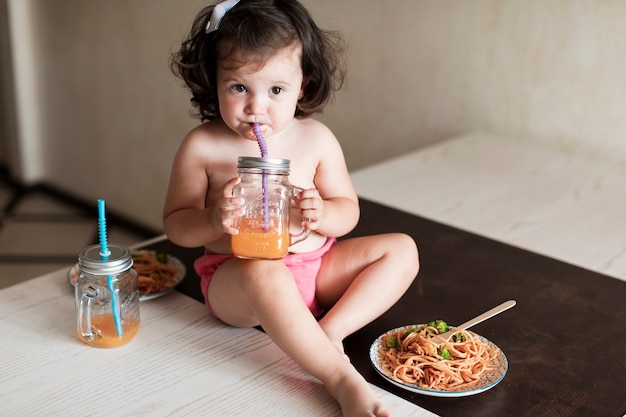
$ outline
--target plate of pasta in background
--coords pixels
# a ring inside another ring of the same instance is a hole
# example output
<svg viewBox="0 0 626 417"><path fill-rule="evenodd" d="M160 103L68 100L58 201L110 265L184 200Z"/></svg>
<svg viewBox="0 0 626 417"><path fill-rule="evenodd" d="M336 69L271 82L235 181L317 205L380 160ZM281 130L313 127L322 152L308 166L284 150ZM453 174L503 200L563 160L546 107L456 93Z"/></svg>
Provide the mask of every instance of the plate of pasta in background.
<svg viewBox="0 0 626 417"><path fill-rule="evenodd" d="M445 342L439 344L433 337L438 334L445 333L449 328L443 320L436 320L429 323L404 326L389 331L378 337L371 346L369 353L371 362L378 373L389 382L403 389L425 395L441 397L460 397L478 394L494 387L503 379L508 369L508 361L500 348L487 339L471 331L463 330L456 333Z"/></svg>
<svg viewBox="0 0 626 417"><path fill-rule="evenodd" d="M156 298L172 292L185 277L186 269L183 263L177 258L162 251L139 250L132 252L133 264L132 268L137 271L140 297L142 301ZM78 264L74 264L68 272L68 282L74 287L80 272Z"/></svg>

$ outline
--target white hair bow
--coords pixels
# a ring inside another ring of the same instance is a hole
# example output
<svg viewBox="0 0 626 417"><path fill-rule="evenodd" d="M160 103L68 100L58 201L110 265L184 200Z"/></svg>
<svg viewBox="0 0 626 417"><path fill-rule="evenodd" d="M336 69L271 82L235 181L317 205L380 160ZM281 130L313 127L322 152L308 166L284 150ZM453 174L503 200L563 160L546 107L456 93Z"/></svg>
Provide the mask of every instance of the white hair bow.
<svg viewBox="0 0 626 417"><path fill-rule="evenodd" d="M227 12L233 8L240 0L226 0L216 5L213 10L209 21L206 27L206 34L210 33L218 29L221 21Z"/></svg>

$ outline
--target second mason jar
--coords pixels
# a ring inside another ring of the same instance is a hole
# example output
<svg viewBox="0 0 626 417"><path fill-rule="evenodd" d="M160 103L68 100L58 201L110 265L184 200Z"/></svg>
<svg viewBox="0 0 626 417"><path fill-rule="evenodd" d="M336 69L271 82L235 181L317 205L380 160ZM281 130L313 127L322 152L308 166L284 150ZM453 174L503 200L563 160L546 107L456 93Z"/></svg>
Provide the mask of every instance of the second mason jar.
<svg viewBox="0 0 626 417"><path fill-rule="evenodd" d="M234 255L241 258L254 259L279 259L286 255L290 246L307 238L310 230L303 228L298 234L291 234L289 229L290 223L290 210L292 198L301 190L289 183L290 160L284 159L253 157L238 157L238 170L241 181L234 189L233 196L244 197L244 215L238 219L236 223L239 233L231 236L231 248Z"/></svg>
<svg viewBox="0 0 626 417"><path fill-rule="evenodd" d="M140 327L138 279L136 271L132 268L133 262L131 252L127 246L112 244L108 246L109 252L105 257L100 253L101 249L100 245L87 246L79 255L79 263L80 273L75 286L75 300L77 316L77 334L79 339L89 345L97 347L115 347L123 345L132 340Z"/></svg>

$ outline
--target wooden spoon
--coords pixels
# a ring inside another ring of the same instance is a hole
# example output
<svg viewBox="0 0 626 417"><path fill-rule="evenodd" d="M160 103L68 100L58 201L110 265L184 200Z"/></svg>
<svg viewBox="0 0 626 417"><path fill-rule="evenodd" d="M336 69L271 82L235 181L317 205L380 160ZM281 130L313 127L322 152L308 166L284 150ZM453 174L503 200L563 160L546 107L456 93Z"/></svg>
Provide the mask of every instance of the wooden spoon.
<svg viewBox="0 0 626 417"><path fill-rule="evenodd" d="M488 319L502 312L511 308L516 305L516 300L509 300L491 309L468 321L458 326L455 326L454 329L439 335L432 336L432 341L439 344L446 342L452 335L462 330L467 329Z"/></svg>

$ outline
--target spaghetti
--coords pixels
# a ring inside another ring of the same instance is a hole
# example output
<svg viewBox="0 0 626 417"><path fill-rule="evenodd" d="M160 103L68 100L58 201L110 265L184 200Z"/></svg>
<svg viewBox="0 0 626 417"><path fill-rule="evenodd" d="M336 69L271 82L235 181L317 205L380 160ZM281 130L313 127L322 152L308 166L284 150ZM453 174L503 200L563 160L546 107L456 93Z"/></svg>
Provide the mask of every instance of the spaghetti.
<svg viewBox="0 0 626 417"><path fill-rule="evenodd" d="M139 291L140 295L145 295L163 291L170 288L176 284L176 279L177 271L175 267L162 260L157 259L155 255L146 251L133 253L133 268L137 273L138 277Z"/></svg>
<svg viewBox="0 0 626 417"><path fill-rule="evenodd" d="M401 329L393 333L384 335L378 353L382 370L392 378L406 384L411 384L423 389L447 391L454 391L471 389L481 384L481 379L495 370L494 361L500 352L498 348L483 341L474 333L467 331L460 331L453 335L447 342L437 343L432 338L439 333L436 327L429 325L423 325L410 329Z"/></svg>

